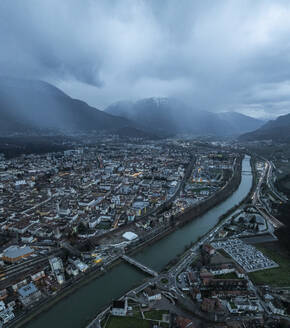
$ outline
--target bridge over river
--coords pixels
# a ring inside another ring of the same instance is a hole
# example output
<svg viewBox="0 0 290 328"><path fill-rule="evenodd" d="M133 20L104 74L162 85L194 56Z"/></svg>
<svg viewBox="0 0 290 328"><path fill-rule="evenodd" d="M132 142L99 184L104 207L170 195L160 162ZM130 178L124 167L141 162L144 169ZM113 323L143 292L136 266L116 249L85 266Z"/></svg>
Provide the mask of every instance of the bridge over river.
<svg viewBox="0 0 290 328"><path fill-rule="evenodd" d="M134 259L125 255L123 255L122 258L124 260L132 265L136 266L138 268L146 273L155 277L157 277L159 275L158 273L147 266L146 266Z"/></svg>

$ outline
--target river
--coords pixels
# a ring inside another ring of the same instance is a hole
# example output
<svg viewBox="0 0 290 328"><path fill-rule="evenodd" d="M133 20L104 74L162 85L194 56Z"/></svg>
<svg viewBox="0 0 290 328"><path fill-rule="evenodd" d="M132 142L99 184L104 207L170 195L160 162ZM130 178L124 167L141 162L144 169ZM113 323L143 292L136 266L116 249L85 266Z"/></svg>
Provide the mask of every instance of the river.
<svg viewBox="0 0 290 328"><path fill-rule="evenodd" d="M51 308L34 319L25 326L27 328L40 328L63 327L78 328L85 327L96 315L99 309L108 303L122 295L131 288L142 281L146 276L129 265L122 263L114 268L103 276L92 281L79 289L74 293L60 301ZM241 182L237 190L228 198L222 203L218 205L203 215L143 250L134 256L139 261L158 271L162 269L168 262L179 254L183 252L185 246L196 240L201 236L207 232L218 222L218 218L238 203L247 195L251 188L253 179L252 174L248 174L251 170L250 157L246 156L243 161L242 166L242 177Z"/></svg>

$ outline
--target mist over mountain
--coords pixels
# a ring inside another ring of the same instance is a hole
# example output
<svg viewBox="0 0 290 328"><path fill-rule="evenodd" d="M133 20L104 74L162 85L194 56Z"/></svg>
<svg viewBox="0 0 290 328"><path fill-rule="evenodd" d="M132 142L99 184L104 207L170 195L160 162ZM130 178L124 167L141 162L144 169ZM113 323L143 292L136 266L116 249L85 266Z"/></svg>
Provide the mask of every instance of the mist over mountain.
<svg viewBox="0 0 290 328"><path fill-rule="evenodd" d="M34 134L65 134L101 132L106 131L122 135L143 136L174 135L172 134L188 133L196 135L207 135L226 136L237 135L254 130L262 125L262 121L237 113L230 112L224 113L214 113L207 111L195 110L178 99L168 98L148 98L133 102L125 101L112 104L105 111L101 111L80 100L71 98L62 91L49 83L36 80L29 80L0 77L0 125L1 135Z"/></svg>
<svg viewBox="0 0 290 328"><path fill-rule="evenodd" d="M49 132L66 134L80 132L89 132L112 131L116 129L134 126L134 124L126 119L114 116L94 108L82 101L70 97L59 89L48 83L36 80L28 80L0 77L0 135L22 134L30 134L37 133L41 134Z"/></svg>
<svg viewBox="0 0 290 328"><path fill-rule="evenodd" d="M290 113L285 115L280 116L275 120L270 121L265 124L260 128L252 132L244 134L239 137L239 140L243 141L266 140L271 140L279 142L290 142Z"/></svg>
<svg viewBox="0 0 290 328"><path fill-rule="evenodd" d="M226 136L237 135L257 129L263 124L263 121L238 113L233 112L215 113L203 110L196 110L185 104L180 100L169 98L146 98L135 102L121 101L108 106L105 111L110 114L123 117L135 122L140 125L149 130L161 133L189 133L197 135L209 135Z"/></svg>

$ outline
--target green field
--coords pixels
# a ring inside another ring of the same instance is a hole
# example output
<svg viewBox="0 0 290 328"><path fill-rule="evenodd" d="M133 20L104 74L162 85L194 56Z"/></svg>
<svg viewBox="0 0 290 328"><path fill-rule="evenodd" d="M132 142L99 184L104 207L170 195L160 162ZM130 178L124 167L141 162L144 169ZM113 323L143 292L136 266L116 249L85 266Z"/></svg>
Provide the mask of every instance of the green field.
<svg viewBox="0 0 290 328"><path fill-rule="evenodd" d="M142 319L142 315L138 306L134 306L133 309L132 314L133 312L133 317L136 318Z"/></svg>
<svg viewBox="0 0 290 328"><path fill-rule="evenodd" d="M147 320L144 320L132 317L115 317L111 316L105 328L150 328L151 326L151 322Z"/></svg>
<svg viewBox="0 0 290 328"><path fill-rule="evenodd" d="M218 275L215 276L216 279L238 279L237 275L233 272L229 273Z"/></svg>
<svg viewBox="0 0 290 328"><path fill-rule="evenodd" d="M276 262L280 267L278 268L263 270L255 272L249 274L249 276L253 281L255 283L259 285L268 285L281 287L285 287L290 286L290 258L284 250L280 248L278 241L273 243L266 243L259 245L256 244L255 247L261 251L265 255Z"/></svg>
<svg viewBox="0 0 290 328"><path fill-rule="evenodd" d="M102 229L107 230L105 229L110 229L112 224L109 222L101 222L101 223L97 225L98 230L99 229Z"/></svg>
<svg viewBox="0 0 290 328"><path fill-rule="evenodd" d="M147 320L142 319L141 315L139 311L134 311L133 313L134 317L124 317L110 316L110 317L105 325L101 327L105 328L150 328L154 322L157 323L156 321L161 321L163 316L163 314L168 314L168 311L164 310L152 310L144 313L144 315ZM160 327L168 327L168 323L162 322Z"/></svg>
<svg viewBox="0 0 290 328"><path fill-rule="evenodd" d="M151 310L153 311L144 312L144 314L145 318L155 320L162 320L162 315L164 314L168 314L168 311L162 310Z"/></svg>

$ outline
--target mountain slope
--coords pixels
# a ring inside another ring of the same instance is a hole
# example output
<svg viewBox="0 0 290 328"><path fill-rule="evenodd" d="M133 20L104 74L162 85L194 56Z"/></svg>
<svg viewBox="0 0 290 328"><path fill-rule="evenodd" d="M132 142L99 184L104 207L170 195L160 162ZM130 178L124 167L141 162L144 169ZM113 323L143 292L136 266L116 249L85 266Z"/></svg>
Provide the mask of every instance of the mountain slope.
<svg viewBox="0 0 290 328"><path fill-rule="evenodd" d="M237 113L228 112L226 113L214 113L206 111L202 111L194 110L177 99L165 98L145 98L134 103L125 101L112 104L105 111L108 113L126 118L143 125L147 129L163 133L190 133L198 135L215 135L219 136L228 135L236 135L256 129L262 125L262 121Z"/></svg>
<svg viewBox="0 0 290 328"><path fill-rule="evenodd" d="M0 78L0 131L1 135L24 133L40 133L45 131L67 133L112 130L135 125L126 119L110 115L94 108L79 100L73 99L57 88L48 83L40 81L5 78Z"/></svg>
<svg viewBox="0 0 290 328"><path fill-rule="evenodd" d="M265 124L260 128L252 132L244 134L239 137L239 140L243 141L264 140L269 140L271 139L278 142L289 142L290 140L290 114L285 114L287 115L279 116L276 120L270 121Z"/></svg>
<svg viewBox="0 0 290 328"><path fill-rule="evenodd" d="M224 112L220 113L217 113L217 116L225 122L228 126L231 131L235 131L235 134L239 135L248 132L253 131L260 127L264 124L264 121L256 119L246 115L240 113L234 112Z"/></svg>
<svg viewBox="0 0 290 328"><path fill-rule="evenodd" d="M128 119L140 124L145 128L154 131L164 133L170 132L177 133L178 131L177 124L178 126L178 121L174 120L173 116L177 109L180 104L175 100L170 100L166 98L147 98L138 101L134 103L133 102L123 101L115 103L106 108L105 111L110 114L120 116Z"/></svg>

